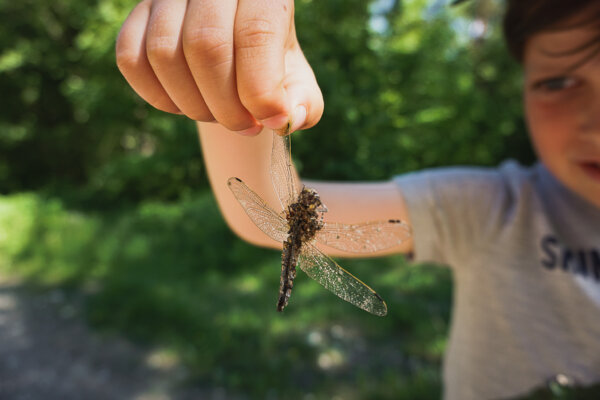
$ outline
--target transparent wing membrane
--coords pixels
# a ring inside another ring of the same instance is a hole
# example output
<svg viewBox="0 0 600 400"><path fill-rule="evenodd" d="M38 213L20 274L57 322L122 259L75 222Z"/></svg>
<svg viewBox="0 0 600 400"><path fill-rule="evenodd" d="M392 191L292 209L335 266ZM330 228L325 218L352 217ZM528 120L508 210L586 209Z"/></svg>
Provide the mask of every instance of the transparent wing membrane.
<svg viewBox="0 0 600 400"><path fill-rule="evenodd" d="M228 186L247 214L256 225L266 234L273 239L279 242L285 241L288 235L288 228L286 220L281 217L273 210L253 191L238 178L233 177L228 180Z"/></svg>
<svg viewBox="0 0 600 400"><path fill-rule="evenodd" d="M337 249L349 252L358 253L365 253L381 251L399 245L408 239L411 235L411 230L407 224L399 220L388 220L354 224L332 223L325 223L322 229L317 232L315 238L318 242Z"/></svg>
<svg viewBox="0 0 600 400"><path fill-rule="evenodd" d="M307 275L344 300L366 311L379 316L385 316L387 313L387 307L385 302L375 291L341 267L333 260L321 252L310 243L305 243L302 247L299 258L299 266Z"/></svg>

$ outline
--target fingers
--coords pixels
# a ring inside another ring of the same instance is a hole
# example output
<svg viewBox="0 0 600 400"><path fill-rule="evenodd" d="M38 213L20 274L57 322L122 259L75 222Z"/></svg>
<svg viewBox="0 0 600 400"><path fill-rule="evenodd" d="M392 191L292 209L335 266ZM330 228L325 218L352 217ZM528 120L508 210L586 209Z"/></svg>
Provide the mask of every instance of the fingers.
<svg viewBox="0 0 600 400"><path fill-rule="evenodd" d="M153 70L147 58L145 45L146 39L146 29L150 13L150 0L140 3L134 8L124 23L119 34L116 45L116 57L118 68L131 86L142 98L156 108L166 112L179 113L178 109L160 83Z"/></svg>
<svg viewBox="0 0 600 400"><path fill-rule="evenodd" d="M152 6L147 30L146 49L148 60L156 76L171 99L184 114L194 120L208 121L213 119L211 113L198 89L188 66L183 52L182 37L182 28L187 6L187 0L154 0Z"/></svg>
<svg viewBox="0 0 600 400"><path fill-rule="evenodd" d="M314 75L297 42L293 20L293 0L143 0L132 12L125 22L119 35L116 48L118 66L129 83L138 94L156 108L169 112L180 113L199 121L217 121L229 129L247 134L257 134L264 126L275 129L283 128L292 118L293 130L310 127L320 119L323 111L323 99Z"/></svg>
<svg viewBox="0 0 600 400"><path fill-rule="evenodd" d="M250 133L256 133L262 129L260 125L248 110L243 105L238 94L235 72L234 49L234 25L237 4L237 0L221 0L217 3L211 5L206 0L190 0L183 26L183 48L186 60L197 86L217 121L229 129L235 131L250 130Z"/></svg>

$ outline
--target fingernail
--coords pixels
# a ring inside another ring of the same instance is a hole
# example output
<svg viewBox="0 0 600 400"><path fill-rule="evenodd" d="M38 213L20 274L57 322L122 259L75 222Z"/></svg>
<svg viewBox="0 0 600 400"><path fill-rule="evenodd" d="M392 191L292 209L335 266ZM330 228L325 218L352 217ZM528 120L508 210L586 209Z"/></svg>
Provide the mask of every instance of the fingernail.
<svg viewBox="0 0 600 400"><path fill-rule="evenodd" d="M246 136L254 136L258 134L263 128L262 126L258 125L241 131L237 131L238 134Z"/></svg>
<svg viewBox="0 0 600 400"><path fill-rule="evenodd" d="M260 121L263 125L271 129L280 129L284 127L285 127L288 122L289 118L288 114L280 114L273 117L268 118Z"/></svg>
<svg viewBox="0 0 600 400"><path fill-rule="evenodd" d="M305 106L303 105L297 105L293 112L292 123L291 133L297 130L303 126L305 124L307 115L307 111Z"/></svg>

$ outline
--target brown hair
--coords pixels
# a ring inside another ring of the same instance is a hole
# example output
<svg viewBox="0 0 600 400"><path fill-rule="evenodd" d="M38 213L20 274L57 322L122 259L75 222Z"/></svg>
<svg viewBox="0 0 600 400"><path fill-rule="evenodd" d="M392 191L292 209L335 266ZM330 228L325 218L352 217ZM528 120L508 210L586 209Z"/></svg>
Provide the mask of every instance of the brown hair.
<svg viewBox="0 0 600 400"><path fill-rule="evenodd" d="M504 36L509 50L513 57L520 62L523 61L525 46L530 37L543 31L552 31L568 29L585 26L597 27L599 33L590 40L566 52L552 53L552 55L561 56L584 52L586 56L576 65L580 65L595 56L600 50L600 2L596 0L506 0L507 7L503 22ZM572 19L580 14L580 18ZM591 53L586 52L591 49Z"/></svg>

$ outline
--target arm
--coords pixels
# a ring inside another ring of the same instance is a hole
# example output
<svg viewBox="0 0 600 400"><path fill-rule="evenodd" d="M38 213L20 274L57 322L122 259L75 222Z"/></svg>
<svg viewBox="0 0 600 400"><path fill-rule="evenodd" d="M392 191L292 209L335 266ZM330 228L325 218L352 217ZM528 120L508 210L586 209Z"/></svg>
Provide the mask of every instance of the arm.
<svg viewBox="0 0 600 400"><path fill-rule="evenodd" d="M230 228L243 239L258 246L281 248L281 243L275 242L258 229L245 213L226 185L227 179L233 176L239 177L274 209L279 210L280 206L272 186L270 175L270 156L272 140L270 131L266 130L255 137L245 137L232 132L217 124L199 123L200 140L210 182L222 213ZM305 185L316 189L329 210L325 215L325 221L352 223L381 220L398 219L408 222L408 216L402 195L394 182L350 183L319 182L302 180ZM412 240L408 240L400 246L370 256L412 251ZM334 256L357 257L362 255L326 248L327 253Z"/></svg>
<svg viewBox="0 0 600 400"><path fill-rule="evenodd" d="M314 75L297 41L294 24L294 0L240 0L233 2L218 0L142 0L132 11L123 25L116 44L117 65L133 89L151 105L164 111L181 114L198 121L201 141L210 181L226 221L239 236L257 245L279 247L253 225L226 186L227 178L238 176L278 211L279 207L269 174L271 143L270 131L251 138L265 127L276 129L284 127L291 115L294 122L292 130L311 128L320 118L323 111L323 99ZM310 182L330 210L325 217L336 222L364 222L394 218L407 220L403 199L396 186L392 182L339 184ZM385 252L410 251L412 244L408 242L403 247ZM349 255L328 249L332 255Z"/></svg>

